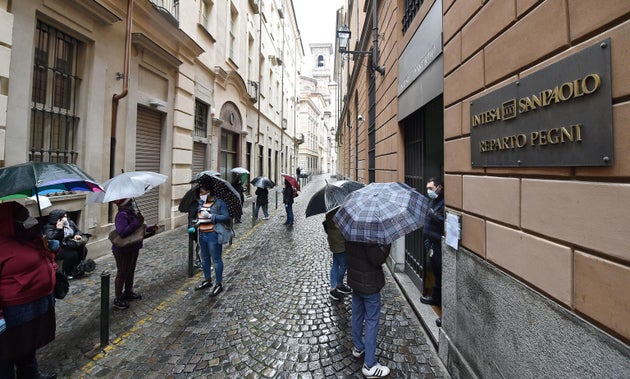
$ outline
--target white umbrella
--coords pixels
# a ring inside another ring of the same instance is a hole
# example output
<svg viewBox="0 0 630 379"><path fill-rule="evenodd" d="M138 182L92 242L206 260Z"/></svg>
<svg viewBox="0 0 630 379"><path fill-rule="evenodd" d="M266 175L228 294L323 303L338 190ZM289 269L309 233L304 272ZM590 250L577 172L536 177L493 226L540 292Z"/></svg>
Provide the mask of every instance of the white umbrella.
<svg viewBox="0 0 630 379"><path fill-rule="evenodd" d="M141 196L153 188L167 181L168 176L150 171L136 171L134 172L125 172L114 177L106 181L101 185L105 192L96 193L88 198L88 203L107 203L116 200L128 198L132 198Z"/></svg>
<svg viewBox="0 0 630 379"><path fill-rule="evenodd" d="M246 169L242 167L236 167L232 169L231 172L237 174L249 174L249 171Z"/></svg>

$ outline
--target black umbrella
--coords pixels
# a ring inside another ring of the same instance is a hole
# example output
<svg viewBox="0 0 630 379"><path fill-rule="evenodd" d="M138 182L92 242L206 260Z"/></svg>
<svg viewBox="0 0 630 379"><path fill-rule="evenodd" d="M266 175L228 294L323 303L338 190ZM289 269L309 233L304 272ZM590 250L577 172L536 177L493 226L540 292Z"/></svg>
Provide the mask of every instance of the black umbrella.
<svg viewBox="0 0 630 379"><path fill-rule="evenodd" d="M239 192L228 182L225 180L216 176L210 175L204 175L199 179L199 183L204 184L209 184L213 189L215 196L221 199L226 203L230 216L237 219L241 217L242 213L242 205Z"/></svg>
<svg viewBox="0 0 630 379"><path fill-rule="evenodd" d="M330 183L326 182L326 185L315 193L313 195L309 201L305 213L307 217L318 214L327 212L336 207L340 206L344 201L347 195L354 190L364 187L363 183L345 180L338 182Z"/></svg>
<svg viewBox="0 0 630 379"><path fill-rule="evenodd" d="M199 190L200 186L198 185L194 185L191 189L186 192L180 203L178 207L178 211L186 213L189 212L191 206L193 202L194 201L198 201L199 197Z"/></svg>
<svg viewBox="0 0 630 379"><path fill-rule="evenodd" d="M217 171L211 170L207 170L198 173L193 176L191 182L189 183L198 182L204 175L209 176L215 176L220 177L221 175L221 173Z"/></svg>
<svg viewBox="0 0 630 379"><path fill-rule="evenodd" d="M250 181L251 184L256 187L261 188L273 188L275 185L275 183L267 177L263 176L258 176Z"/></svg>

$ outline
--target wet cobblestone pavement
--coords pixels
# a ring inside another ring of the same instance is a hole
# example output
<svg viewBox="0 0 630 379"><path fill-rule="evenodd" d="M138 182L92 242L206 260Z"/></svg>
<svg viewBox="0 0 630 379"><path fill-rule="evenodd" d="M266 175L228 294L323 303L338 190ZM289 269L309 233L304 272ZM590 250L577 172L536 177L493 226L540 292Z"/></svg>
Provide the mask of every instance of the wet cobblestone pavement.
<svg viewBox="0 0 630 379"><path fill-rule="evenodd" d="M251 223L252 199L245 201L243 223L236 225L236 237L232 246L224 245L224 292L210 299L205 291L194 291L193 287L202 280L201 272L195 269L195 277L187 276L188 238L184 227L148 238L141 252L136 273L135 290L143 295L143 300L132 302L128 311L110 309L110 345L100 348L100 310L101 272L108 271L112 274L110 293L112 297L115 266L112 254L97 259L97 269L90 276L71 282L71 291L66 299L57 301L57 339L37 352L41 370L57 372L59 378L362 378L360 371L362 360L353 358L350 327L351 313L351 296L336 302L328 298L328 290L331 256L322 226L323 215L304 218L304 211L311 194L324 185L325 176L316 176L303 189L294 206L296 220L294 227L282 225L286 219L281 202L275 209L275 192L270 192L270 220ZM448 375L416 316L392 277L386 269L387 283L382 292L383 302L377 352L378 362L391 368L391 378L442 378Z"/></svg>

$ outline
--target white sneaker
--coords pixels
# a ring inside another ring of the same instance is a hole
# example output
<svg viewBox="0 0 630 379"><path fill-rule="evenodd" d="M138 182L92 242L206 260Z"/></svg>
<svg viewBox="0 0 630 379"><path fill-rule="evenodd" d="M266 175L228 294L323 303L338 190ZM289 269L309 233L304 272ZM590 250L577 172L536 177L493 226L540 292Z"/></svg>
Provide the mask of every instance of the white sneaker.
<svg viewBox="0 0 630 379"><path fill-rule="evenodd" d="M269 219L268 215L267 217L263 217L262 219L265 220L269 220Z"/></svg>
<svg viewBox="0 0 630 379"><path fill-rule="evenodd" d="M362 370L362 374L367 378L382 378L388 376L390 372L390 370L388 367L380 365L379 363L376 363L373 367L369 368L364 364Z"/></svg>

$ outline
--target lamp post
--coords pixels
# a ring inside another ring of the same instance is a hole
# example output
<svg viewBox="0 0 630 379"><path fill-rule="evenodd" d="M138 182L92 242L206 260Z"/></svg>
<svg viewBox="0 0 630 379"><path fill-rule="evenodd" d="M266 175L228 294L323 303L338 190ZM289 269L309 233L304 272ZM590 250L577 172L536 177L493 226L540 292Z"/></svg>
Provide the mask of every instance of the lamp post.
<svg viewBox="0 0 630 379"><path fill-rule="evenodd" d="M371 69L378 72L382 75L386 72L384 67L378 65L378 35L375 35L374 39L374 43L373 50L369 51L357 51L347 50L349 42L351 36L351 32L347 25L343 25L339 27L336 33L337 38L339 47L339 51L342 55L347 54L362 56L367 55L372 55L372 60Z"/></svg>

